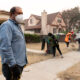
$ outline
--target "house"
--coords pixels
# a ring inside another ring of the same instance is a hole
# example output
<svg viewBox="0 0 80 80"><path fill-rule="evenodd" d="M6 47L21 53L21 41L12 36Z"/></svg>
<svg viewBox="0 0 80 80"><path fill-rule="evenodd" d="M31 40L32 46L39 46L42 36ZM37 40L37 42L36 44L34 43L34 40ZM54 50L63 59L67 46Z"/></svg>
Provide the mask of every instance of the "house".
<svg viewBox="0 0 80 80"><path fill-rule="evenodd" d="M0 10L0 24L9 19L9 12L2 10Z"/></svg>
<svg viewBox="0 0 80 80"><path fill-rule="evenodd" d="M35 33L40 33L42 35L47 35L49 32L54 33L59 33L65 30L66 25L65 24L62 17L61 13L57 12L58 13L46 14L48 13L44 10L41 14L41 16L33 15L33 14L28 18L30 19L26 19L25 22L25 31L29 31L27 32L31 31Z"/></svg>

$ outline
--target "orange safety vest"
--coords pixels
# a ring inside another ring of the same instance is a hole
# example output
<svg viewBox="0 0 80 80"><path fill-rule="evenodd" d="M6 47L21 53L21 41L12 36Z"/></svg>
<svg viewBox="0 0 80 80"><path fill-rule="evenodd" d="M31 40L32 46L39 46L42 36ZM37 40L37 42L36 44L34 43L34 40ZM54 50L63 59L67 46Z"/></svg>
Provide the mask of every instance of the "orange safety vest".
<svg viewBox="0 0 80 80"><path fill-rule="evenodd" d="M67 35L66 33L65 42L69 42L69 37L70 39L72 34L70 33L68 33Z"/></svg>

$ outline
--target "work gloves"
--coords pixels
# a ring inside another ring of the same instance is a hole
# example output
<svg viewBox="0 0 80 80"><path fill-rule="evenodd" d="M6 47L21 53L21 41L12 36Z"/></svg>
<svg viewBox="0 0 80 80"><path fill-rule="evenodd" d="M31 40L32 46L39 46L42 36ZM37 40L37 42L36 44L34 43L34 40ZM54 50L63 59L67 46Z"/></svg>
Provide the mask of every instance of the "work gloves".
<svg viewBox="0 0 80 80"><path fill-rule="evenodd" d="M11 67L11 69L13 76L14 79L19 80L20 79L21 71L19 66L17 65L15 65Z"/></svg>

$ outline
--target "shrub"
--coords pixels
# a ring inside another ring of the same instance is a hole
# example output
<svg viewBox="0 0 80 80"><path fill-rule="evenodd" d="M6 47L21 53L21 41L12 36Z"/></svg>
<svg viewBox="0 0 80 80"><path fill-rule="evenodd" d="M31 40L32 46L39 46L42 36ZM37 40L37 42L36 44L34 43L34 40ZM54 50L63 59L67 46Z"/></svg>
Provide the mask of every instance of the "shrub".
<svg viewBox="0 0 80 80"><path fill-rule="evenodd" d="M33 43L41 42L40 41L40 36L35 34L24 34L26 42Z"/></svg>

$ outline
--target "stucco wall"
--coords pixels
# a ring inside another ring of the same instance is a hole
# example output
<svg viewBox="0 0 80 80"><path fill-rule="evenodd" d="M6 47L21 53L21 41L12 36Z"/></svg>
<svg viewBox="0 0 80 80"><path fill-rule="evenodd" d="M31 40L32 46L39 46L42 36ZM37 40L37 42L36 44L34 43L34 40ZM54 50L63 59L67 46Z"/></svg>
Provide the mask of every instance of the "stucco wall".
<svg viewBox="0 0 80 80"><path fill-rule="evenodd" d="M66 26L60 14L58 14L54 21L53 20L52 24L57 25L55 24L60 25L60 23L62 26ZM58 19L61 19L61 23L60 22L59 24Z"/></svg>
<svg viewBox="0 0 80 80"><path fill-rule="evenodd" d="M47 25L47 30L48 34L49 32L53 34L54 32L55 34L54 29L56 29L56 34L58 32L58 28L55 26Z"/></svg>
<svg viewBox="0 0 80 80"><path fill-rule="evenodd" d="M38 20L33 16L31 16L28 21L28 26L34 26L40 21ZM32 24L30 23L30 19L32 19Z"/></svg>

